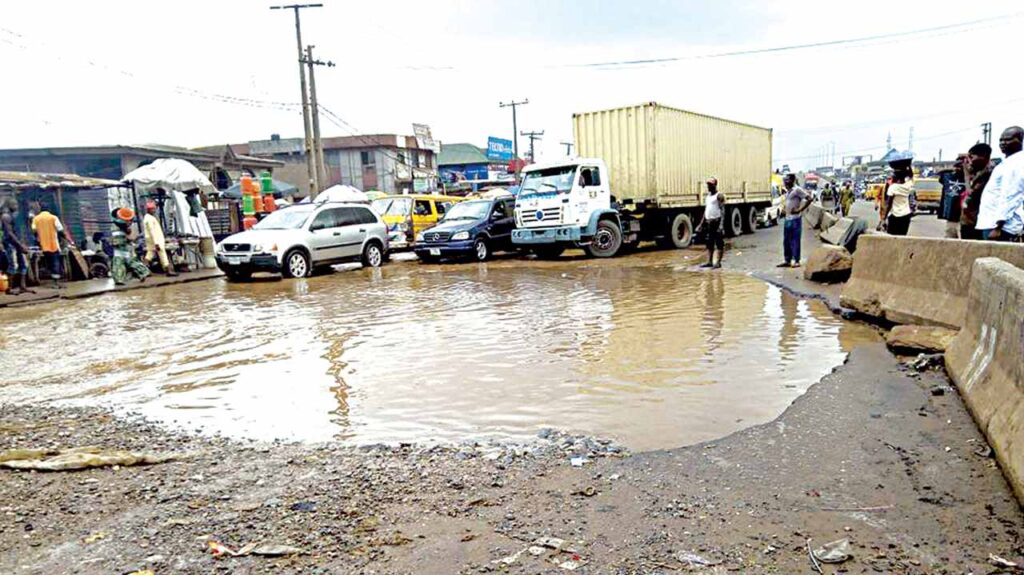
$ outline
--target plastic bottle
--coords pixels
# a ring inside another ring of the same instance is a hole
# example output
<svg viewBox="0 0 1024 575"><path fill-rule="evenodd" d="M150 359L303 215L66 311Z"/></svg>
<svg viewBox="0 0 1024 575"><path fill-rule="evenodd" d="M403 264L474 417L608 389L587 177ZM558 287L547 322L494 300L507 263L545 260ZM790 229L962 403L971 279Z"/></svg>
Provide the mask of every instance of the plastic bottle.
<svg viewBox="0 0 1024 575"><path fill-rule="evenodd" d="M244 215L253 215L256 213L253 196L249 194L242 195L242 210Z"/></svg>
<svg viewBox="0 0 1024 575"><path fill-rule="evenodd" d="M260 191L264 194L273 194L273 181L270 173L266 171L260 173Z"/></svg>
<svg viewBox="0 0 1024 575"><path fill-rule="evenodd" d="M240 181L241 187L241 191L242 195L252 195L254 191L255 186L252 177L248 175L243 175Z"/></svg>

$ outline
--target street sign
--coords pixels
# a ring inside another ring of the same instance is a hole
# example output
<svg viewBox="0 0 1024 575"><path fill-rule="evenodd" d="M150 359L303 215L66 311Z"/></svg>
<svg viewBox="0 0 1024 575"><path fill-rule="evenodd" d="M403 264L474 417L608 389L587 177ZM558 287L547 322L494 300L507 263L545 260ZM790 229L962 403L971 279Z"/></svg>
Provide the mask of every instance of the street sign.
<svg viewBox="0 0 1024 575"><path fill-rule="evenodd" d="M494 137L488 137L488 143L486 157L490 160L504 162L512 161L514 155L513 148L513 141Z"/></svg>

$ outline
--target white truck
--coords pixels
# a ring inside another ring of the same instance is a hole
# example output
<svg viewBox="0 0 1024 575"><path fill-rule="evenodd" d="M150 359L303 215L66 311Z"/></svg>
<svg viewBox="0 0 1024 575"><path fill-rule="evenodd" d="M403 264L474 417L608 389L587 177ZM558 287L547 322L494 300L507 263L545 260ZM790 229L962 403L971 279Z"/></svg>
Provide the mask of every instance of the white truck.
<svg viewBox="0 0 1024 575"><path fill-rule="evenodd" d="M653 240L666 247L683 248L689 246L703 211L707 179L715 176L726 199L725 227L727 235L736 236L756 229L760 212L772 205L771 176L772 130L648 103L637 106L574 115L574 134L580 157L525 167L515 210L516 227L512 240L542 257L555 257L569 247L581 247L592 257L612 257L622 250L636 247L640 241Z"/></svg>

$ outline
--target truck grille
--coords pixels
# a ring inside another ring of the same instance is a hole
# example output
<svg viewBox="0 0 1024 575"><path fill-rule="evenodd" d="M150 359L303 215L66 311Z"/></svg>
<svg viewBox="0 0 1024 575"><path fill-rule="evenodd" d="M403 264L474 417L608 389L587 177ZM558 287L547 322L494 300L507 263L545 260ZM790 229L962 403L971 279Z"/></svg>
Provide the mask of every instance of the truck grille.
<svg viewBox="0 0 1024 575"><path fill-rule="evenodd" d="M451 234L448 232L425 232L424 237L425 241L430 242L444 242L449 240Z"/></svg>
<svg viewBox="0 0 1024 575"><path fill-rule="evenodd" d="M527 225L537 223L553 223L551 224L561 223L562 211L561 207L555 207L538 210L521 210L520 217L522 223Z"/></svg>
<svg viewBox="0 0 1024 575"><path fill-rule="evenodd" d="M247 243L226 243L222 245L225 252L249 252L251 249L251 245Z"/></svg>

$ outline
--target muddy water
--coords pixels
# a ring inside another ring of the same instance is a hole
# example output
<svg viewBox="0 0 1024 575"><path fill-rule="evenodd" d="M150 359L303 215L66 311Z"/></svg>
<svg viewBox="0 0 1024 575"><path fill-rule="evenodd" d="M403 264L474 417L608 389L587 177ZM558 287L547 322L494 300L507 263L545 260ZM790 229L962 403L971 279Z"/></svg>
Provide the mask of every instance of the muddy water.
<svg viewBox="0 0 1024 575"><path fill-rule="evenodd" d="M0 401L50 401L107 405L190 430L250 438L316 441L337 439L354 442L452 440L481 437L526 438L545 425L616 439L637 450L678 446L715 438L776 417L790 402L843 360L852 346L875 339L870 329L838 320L819 303L798 300L758 280L739 275L693 272L672 255L655 254L604 262L501 262L484 265L434 266L395 263L382 270L347 270L316 279L232 284L217 280L5 311L0 319Z"/></svg>

